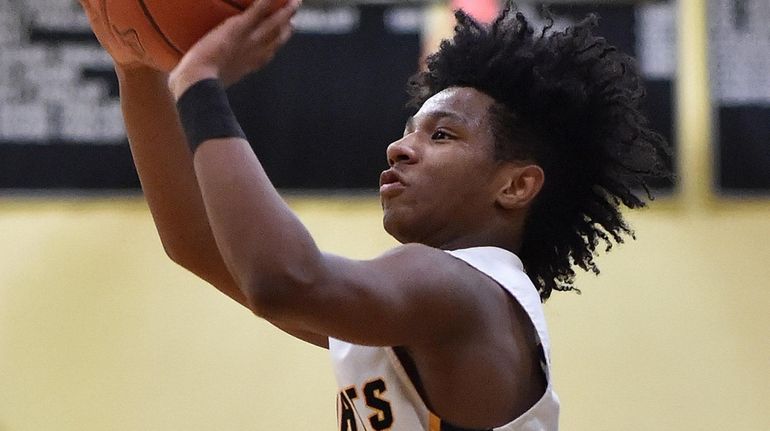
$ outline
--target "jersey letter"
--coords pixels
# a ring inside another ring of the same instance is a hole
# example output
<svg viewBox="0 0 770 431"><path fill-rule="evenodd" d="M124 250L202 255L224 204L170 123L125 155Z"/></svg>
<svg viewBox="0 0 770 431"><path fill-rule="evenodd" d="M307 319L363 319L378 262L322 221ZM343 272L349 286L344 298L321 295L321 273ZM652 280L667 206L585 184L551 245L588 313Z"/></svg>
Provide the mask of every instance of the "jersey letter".
<svg viewBox="0 0 770 431"><path fill-rule="evenodd" d="M340 431L358 431L356 420L356 414L352 399L357 398L356 389L352 387L339 393L339 398L340 406L339 415Z"/></svg>
<svg viewBox="0 0 770 431"><path fill-rule="evenodd" d="M370 423L375 431L381 431L390 429L393 424L393 416L390 403L380 396L386 391L386 387L385 383L381 378L368 383L364 387L364 395L367 406L376 411L369 418Z"/></svg>

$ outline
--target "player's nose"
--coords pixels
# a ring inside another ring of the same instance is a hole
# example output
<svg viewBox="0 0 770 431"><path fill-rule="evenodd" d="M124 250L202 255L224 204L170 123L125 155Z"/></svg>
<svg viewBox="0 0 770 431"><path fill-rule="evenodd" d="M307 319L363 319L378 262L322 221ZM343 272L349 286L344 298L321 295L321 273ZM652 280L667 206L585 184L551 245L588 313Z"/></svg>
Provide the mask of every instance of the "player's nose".
<svg viewBox="0 0 770 431"><path fill-rule="evenodd" d="M416 163L418 158L418 154L414 144L414 139L407 135L401 139L392 143L387 147L386 154L389 166L393 166L399 163L408 163L406 164Z"/></svg>

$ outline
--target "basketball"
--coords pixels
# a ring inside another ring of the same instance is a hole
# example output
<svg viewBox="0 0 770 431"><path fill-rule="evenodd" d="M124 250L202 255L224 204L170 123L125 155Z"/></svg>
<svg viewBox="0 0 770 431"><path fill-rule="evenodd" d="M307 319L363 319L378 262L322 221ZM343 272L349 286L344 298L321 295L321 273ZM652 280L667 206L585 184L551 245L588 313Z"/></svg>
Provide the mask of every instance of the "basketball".
<svg viewBox="0 0 770 431"><path fill-rule="evenodd" d="M122 44L125 54L141 57L142 61L164 71L172 70L187 50L205 34L226 19L245 10L255 0L126 0L116 1L101 0L94 2L81 2L87 7L98 7L102 9L97 14L105 19L109 29ZM272 0L271 9L276 10L285 4L287 0Z"/></svg>

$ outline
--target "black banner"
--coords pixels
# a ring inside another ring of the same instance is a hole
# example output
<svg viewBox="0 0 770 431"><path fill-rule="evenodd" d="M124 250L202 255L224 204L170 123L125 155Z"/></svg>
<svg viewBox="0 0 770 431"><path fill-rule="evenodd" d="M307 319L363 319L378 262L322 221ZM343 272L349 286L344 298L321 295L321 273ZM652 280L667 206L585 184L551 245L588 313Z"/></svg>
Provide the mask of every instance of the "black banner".
<svg viewBox="0 0 770 431"><path fill-rule="evenodd" d="M405 83L417 69L421 53L422 9L408 6L370 5L303 9L297 17L297 34L268 67L228 90L233 108L276 187L294 189L374 189L380 172L386 165L384 152L387 145L401 135L407 117ZM87 190L136 189L140 186L127 149L117 96L117 84L109 57L98 47L76 2L53 1L50 8L36 14L26 14L20 2L18 26L4 27L5 37L17 41L4 50L0 62L0 188L31 189L83 189ZM654 128L673 141L672 90L674 71L673 5L666 2L651 4L553 4L550 9L558 16L555 28L566 26L592 12L601 15L600 33L621 49L638 57L648 85L647 111ZM537 16L534 5L521 5L528 16ZM31 20L22 20L20 16L34 16Z"/></svg>

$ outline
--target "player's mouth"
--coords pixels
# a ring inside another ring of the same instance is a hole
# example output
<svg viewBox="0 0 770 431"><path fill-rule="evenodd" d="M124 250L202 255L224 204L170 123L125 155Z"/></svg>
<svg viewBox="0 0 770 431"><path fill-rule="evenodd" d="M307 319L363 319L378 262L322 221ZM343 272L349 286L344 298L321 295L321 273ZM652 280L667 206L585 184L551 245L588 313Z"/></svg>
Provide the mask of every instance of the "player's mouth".
<svg viewBox="0 0 770 431"><path fill-rule="evenodd" d="M405 189L406 185L402 179L400 174L395 171L391 168L383 172L380 177L380 187L379 192L381 197L391 197L401 193Z"/></svg>

